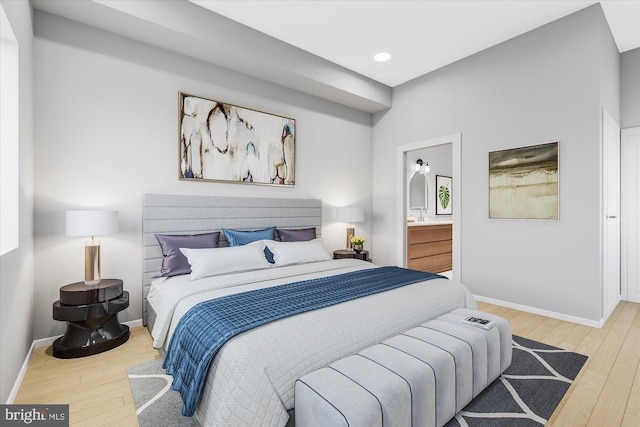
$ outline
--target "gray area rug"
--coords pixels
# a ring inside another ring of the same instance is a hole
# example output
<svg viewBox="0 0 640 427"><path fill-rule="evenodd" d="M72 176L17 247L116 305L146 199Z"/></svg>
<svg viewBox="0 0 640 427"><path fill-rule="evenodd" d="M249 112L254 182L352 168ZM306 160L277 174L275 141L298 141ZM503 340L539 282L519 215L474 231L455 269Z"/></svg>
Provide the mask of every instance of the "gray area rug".
<svg viewBox="0 0 640 427"><path fill-rule="evenodd" d="M129 381L140 427L189 426L200 427L195 417L186 417L182 415L181 410L183 403L179 392L170 389L173 377L166 374L162 366L163 358L127 368Z"/></svg>
<svg viewBox="0 0 640 427"><path fill-rule="evenodd" d="M524 427L543 426L551 415L586 361L588 357L513 335L513 363L499 379L495 381L450 421L444 427ZM179 393L170 389L172 377L165 374L161 359L128 368L129 379L140 427L187 426L200 426L194 417L186 417L181 415L182 401ZM294 425L291 419L289 425Z"/></svg>
<svg viewBox="0 0 640 427"><path fill-rule="evenodd" d="M517 336L513 336L513 358L511 366L458 414L444 427L523 427L544 426L550 417L586 361L588 357Z"/></svg>

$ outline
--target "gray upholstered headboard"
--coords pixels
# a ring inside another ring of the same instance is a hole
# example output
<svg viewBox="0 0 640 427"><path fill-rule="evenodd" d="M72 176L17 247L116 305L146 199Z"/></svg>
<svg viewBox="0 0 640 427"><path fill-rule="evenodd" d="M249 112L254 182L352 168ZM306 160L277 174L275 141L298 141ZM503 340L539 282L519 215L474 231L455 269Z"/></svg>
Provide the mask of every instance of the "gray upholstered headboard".
<svg viewBox="0 0 640 427"><path fill-rule="evenodd" d="M251 230L275 226L281 228L301 228L316 227L316 235L321 235L322 215L322 201L317 199L290 199L173 195L145 194L143 200L143 322L147 323L147 313L146 298L152 278L160 273L163 255L155 234L194 234L218 230L226 228ZM229 246L223 234L220 234L219 246Z"/></svg>

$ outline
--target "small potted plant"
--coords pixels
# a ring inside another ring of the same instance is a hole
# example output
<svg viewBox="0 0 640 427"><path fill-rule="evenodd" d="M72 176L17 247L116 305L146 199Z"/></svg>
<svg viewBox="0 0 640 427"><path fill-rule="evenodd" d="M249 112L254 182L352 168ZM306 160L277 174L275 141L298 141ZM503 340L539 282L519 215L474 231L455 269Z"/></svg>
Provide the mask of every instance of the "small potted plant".
<svg viewBox="0 0 640 427"><path fill-rule="evenodd" d="M352 248L356 251L354 252L360 253L363 249L363 245L365 241L364 237L358 236L352 236L351 239Z"/></svg>

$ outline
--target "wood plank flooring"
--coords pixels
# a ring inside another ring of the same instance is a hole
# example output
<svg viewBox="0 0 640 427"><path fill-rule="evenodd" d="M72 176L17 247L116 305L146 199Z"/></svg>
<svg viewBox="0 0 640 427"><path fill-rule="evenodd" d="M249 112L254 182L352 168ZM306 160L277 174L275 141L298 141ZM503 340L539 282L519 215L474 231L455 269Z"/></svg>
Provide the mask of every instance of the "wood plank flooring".
<svg viewBox="0 0 640 427"><path fill-rule="evenodd" d="M41 403L58 404L69 404L70 425L91 427L106 426L138 426L136 415L126 371L127 367L160 358L159 352L153 349L151 336L144 327L132 328L129 340L121 346L100 354L74 359L59 359L52 357L52 346L37 348L33 353L26 373L14 403L37 404Z"/></svg>
<svg viewBox="0 0 640 427"><path fill-rule="evenodd" d="M510 321L514 334L587 355L589 359L549 421L547 426L640 427L640 303L621 302L601 330L485 303L479 303L479 309L505 317ZM49 347L35 349L15 402L28 404L49 403L64 403L70 405L70 425L75 426L138 426L126 371L126 367L159 358L159 353L152 348L152 340L145 328L132 328L129 341L116 349L100 354L83 358L66 360L53 358Z"/></svg>

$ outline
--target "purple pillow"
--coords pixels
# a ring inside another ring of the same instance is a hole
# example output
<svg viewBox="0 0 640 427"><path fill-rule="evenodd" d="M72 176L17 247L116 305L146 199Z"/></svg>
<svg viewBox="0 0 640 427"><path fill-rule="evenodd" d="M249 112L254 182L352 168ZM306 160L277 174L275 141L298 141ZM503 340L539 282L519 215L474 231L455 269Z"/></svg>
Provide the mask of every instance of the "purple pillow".
<svg viewBox="0 0 640 427"><path fill-rule="evenodd" d="M163 259L160 277L169 277L184 274L191 274L191 269L186 257L181 253L180 248L188 248L192 249L203 248L218 248L219 232L191 235L167 235L157 234L155 235L160 245L164 257Z"/></svg>
<svg viewBox="0 0 640 427"><path fill-rule="evenodd" d="M295 230L279 229L276 230L278 234L280 241L285 242L289 242L308 241L316 239L316 231L315 226L314 228L298 229Z"/></svg>

